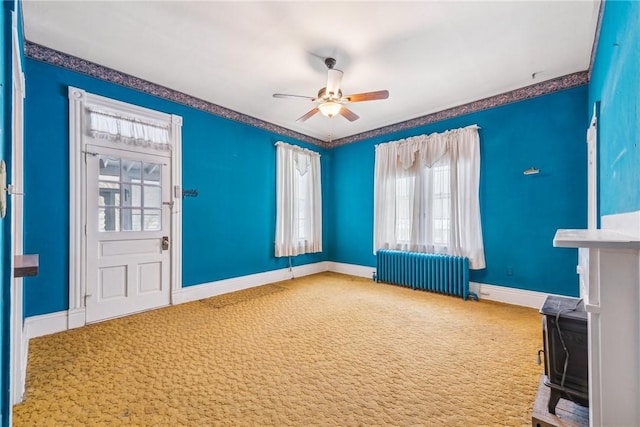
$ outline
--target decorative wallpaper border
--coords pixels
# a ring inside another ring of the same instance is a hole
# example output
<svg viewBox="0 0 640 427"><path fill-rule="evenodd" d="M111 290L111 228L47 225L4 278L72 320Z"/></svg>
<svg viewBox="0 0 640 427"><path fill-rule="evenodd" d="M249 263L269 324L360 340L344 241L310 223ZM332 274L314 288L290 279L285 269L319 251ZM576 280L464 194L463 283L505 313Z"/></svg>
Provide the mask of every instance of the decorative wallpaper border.
<svg viewBox="0 0 640 427"><path fill-rule="evenodd" d="M256 118L145 80L31 42L25 40L25 53L27 57L84 74L168 100L219 116L281 135L286 136L321 147L330 148L417 127L476 112L587 84L589 80L589 71L582 71L532 85L416 118L332 141L326 142Z"/></svg>
<svg viewBox="0 0 640 427"><path fill-rule="evenodd" d="M500 106L575 87L588 83L588 71L582 71L532 85L451 108L402 122L336 140L329 146L337 146L417 127Z"/></svg>
<svg viewBox="0 0 640 427"><path fill-rule="evenodd" d="M225 118L305 142L318 146L327 146L324 141L291 130L256 118L160 85L89 61L30 42L25 40L25 55L30 58L67 69L136 90Z"/></svg>

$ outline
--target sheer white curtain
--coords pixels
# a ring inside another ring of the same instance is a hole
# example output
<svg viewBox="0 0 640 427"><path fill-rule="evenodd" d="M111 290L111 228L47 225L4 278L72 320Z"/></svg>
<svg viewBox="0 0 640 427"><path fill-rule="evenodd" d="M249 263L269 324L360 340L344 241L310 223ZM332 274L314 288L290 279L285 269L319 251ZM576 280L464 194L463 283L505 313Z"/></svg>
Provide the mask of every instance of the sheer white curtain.
<svg viewBox="0 0 640 427"><path fill-rule="evenodd" d="M275 257L293 256L306 253L322 252L322 209L320 163L320 155L315 152L281 142L277 142L276 195L277 200L275 250Z"/></svg>
<svg viewBox="0 0 640 427"><path fill-rule="evenodd" d="M476 125L437 134L421 135L376 146L374 189L374 253L379 249L393 249L409 251L445 253L452 255L469 257L471 269L485 269L485 263L479 205L480 155L478 129Z"/></svg>
<svg viewBox="0 0 640 427"><path fill-rule="evenodd" d="M88 132L92 137L139 146L149 147L161 150L171 150L169 128L170 124L147 121L121 114L91 108L88 109L89 115Z"/></svg>

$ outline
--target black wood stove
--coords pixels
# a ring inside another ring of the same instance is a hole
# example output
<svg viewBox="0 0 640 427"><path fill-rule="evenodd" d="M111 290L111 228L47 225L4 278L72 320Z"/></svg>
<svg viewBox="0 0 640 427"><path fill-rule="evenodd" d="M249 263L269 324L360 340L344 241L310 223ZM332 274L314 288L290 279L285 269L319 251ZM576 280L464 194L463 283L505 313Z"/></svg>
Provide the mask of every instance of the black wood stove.
<svg viewBox="0 0 640 427"><path fill-rule="evenodd" d="M584 305L581 299L567 297L549 296L540 311L543 316L544 370L545 374L544 384L550 387L550 396L548 404L548 409L551 414L555 414L555 408L560 398L568 399L580 405L589 406L588 389L588 365L587 314L584 309Z"/></svg>

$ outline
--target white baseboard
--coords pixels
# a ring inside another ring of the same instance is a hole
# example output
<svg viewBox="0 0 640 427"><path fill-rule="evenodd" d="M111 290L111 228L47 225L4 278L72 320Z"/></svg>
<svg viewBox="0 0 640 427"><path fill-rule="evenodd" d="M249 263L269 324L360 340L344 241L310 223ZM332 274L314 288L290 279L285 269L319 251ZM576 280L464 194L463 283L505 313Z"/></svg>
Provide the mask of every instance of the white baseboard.
<svg viewBox="0 0 640 427"><path fill-rule="evenodd" d="M328 266L328 271L350 275L359 277L368 278L372 279L376 269L375 267L369 267L365 266L342 263L334 262L327 262Z"/></svg>
<svg viewBox="0 0 640 427"><path fill-rule="evenodd" d="M41 315L27 317L24 322L24 334L27 339L29 339L60 332L67 330L68 326L68 315L66 310L58 312Z"/></svg>
<svg viewBox="0 0 640 427"><path fill-rule="evenodd" d="M484 299L503 303L540 309L544 303L545 300L550 294L534 291L488 284L474 282L470 282L470 291L476 293L480 299Z"/></svg>
<svg viewBox="0 0 640 427"><path fill-rule="evenodd" d="M173 292L172 297L172 304L177 304L199 300L223 294L286 280L296 277L300 277L318 273L328 271L328 267L327 261L293 267L291 272L288 268L233 278L202 284L185 287Z"/></svg>
<svg viewBox="0 0 640 427"><path fill-rule="evenodd" d="M474 282L470 282L470 291L476 293L480 299L483 299L515 305L530 307L539 309L543 305L546 298L549 294L540 292ZM376 271L375 267L329 262L329 271L367 278L372 278L372 274Z"/></svg>
<svg viewBox="0 0 640 427"><path fill-rule="evenodd" d="M188 302L271 283L328 271L328 262L320 262L293 267L291 272L288 268L207 283L186 287L172 293L172 304L178 304ZM85 325L85 309L77 309L27 317L24 322L24 336L26 340L67 330Z"/></svg>
<svg viewBox="0 0 640 427"><path fill-rule="evenodd" d="M172 304L178 304L207 298L227 293L290 279L294 277L301 277L328 271L371 279L376 267L333 262L320 262L293 267L292 272L287 269L282 269L222 280L183 288L172 293ZM24 324L24 335L27 340L33 338L64 331L68 329L84 325L84 310L73 310L28 317ZM540 308L549 294L535 291L512 288L494 285L470 282L470 291L475 293L482 299L535 308Z"/></svg>
<svg viewBox="0 0 640 427"><path fill-rule="evenodd" d="M73 309L68 310L68 329L78 328L79 327L85 326L86 322L86 312L85 308L79 308Z"/></svg>
<svg viewBox="0 0 640 427"><path fill-rule="evenodd" d="M640 211L626 213L609 215L605 215L601 217L601 228L612 230L638 238L640 238Z"/></svg>

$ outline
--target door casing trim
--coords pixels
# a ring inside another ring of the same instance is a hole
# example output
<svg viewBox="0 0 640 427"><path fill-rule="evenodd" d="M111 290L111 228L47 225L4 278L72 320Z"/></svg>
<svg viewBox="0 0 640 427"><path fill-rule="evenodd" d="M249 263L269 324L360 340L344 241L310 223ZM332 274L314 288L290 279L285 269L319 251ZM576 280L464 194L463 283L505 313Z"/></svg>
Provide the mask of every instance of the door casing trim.
<svg viewBox="0 0 640 427"><path fill-rule="evenodd" d="M10 378L10 395L9 399L10 407L22 401L25 389L26 379L27 347L27 340L24 334L23 313L23 278L14 277L13 255L23 255L23 180L23 155L24 121L25 79L20 53L21 48L18 32L18 12L12 11L12 106L11 137L12 141L11 160L11 183L14 195L11 202L11 237L12 259L11 264L12 278L10 283L11 307L10 329L11 333ZM9 426L12 422L12 411L9 410Z"/></svg>
<svg viewBox="0 0 640 427"><path fill-rule="evenodd" d="M167 123L171 128L171 195L173 203L171 211L171 231L170 262L171 302L175 299L175 295L182 287L181 277L182 273L181 245L182 239L182 208L181 139L182 117L153 110L89 93L82 89L69 86L68 90L69 104L69 166L70 199L69 224L69 287L68 330L86 325L86 308L85 303L87 266L86 234L85 230L87 214L85 199L86 192L85 163L84 159L87 141L83 134L86 117L85 110L87 106L101 107L118 111L157 123Z"/></svg>

